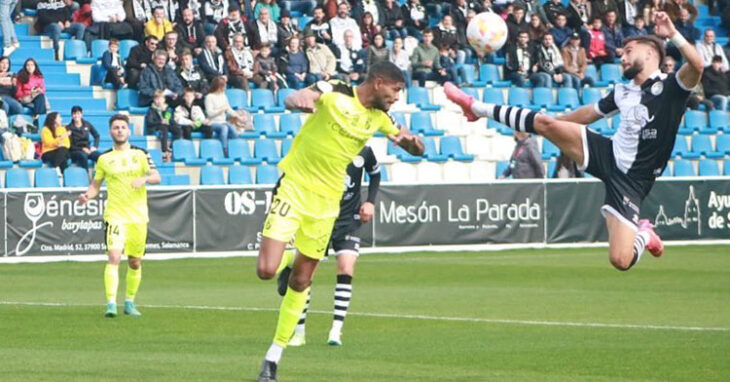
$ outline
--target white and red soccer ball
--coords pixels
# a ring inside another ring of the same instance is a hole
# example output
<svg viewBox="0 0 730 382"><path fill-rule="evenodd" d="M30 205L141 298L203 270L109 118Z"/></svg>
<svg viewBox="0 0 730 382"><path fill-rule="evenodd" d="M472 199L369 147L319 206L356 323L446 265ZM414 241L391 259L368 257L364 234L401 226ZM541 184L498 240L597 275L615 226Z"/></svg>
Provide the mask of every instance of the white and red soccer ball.
<svg viewBox="0 0 730 382"><path fill-rule="evenodd" d="M485 12L477 15L470 21L467 27L466 32L467 39L472 47L479 53L488 54L495 52L503 47L508 37L508 29L506 23L498 14L490 12Z"/></svg>

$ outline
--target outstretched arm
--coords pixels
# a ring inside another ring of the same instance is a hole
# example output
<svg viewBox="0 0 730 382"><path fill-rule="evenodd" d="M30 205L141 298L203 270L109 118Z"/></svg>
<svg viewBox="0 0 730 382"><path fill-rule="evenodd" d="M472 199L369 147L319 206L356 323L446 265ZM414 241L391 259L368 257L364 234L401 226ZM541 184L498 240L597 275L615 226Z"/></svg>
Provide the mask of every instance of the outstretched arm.
<svg viewBox="0 0 730 382"><path fill-rule="evenodd" d="M687 41L676 29L671 20L665 12L659 12L654 16L655 34L661 38L669 38L673 45L677 47L687 62L681 67L677 73L678 82L685 90L689 90L693 88L700 82L704 66L702 58L695 48L693 44Z"/></svg>
<svg viewBox="0 0 730 382"><path fill-rule="evenodd" d="M391 141L404 149L412 155L419 156L424 155L425 147L421 139L417 135L413 135L407 128L401 126L400 132L396 135L389 135L388 137Z"/></svg>
<svg viewBox="0 0 730 382"><path fill-rule="evenodd" d="M316 102L321 97L322 93L312 90L308 88L303 88L290 95L286 98L285 103L286 107L291 110L298 110L307 113L312 113L314 110L314 106Z"/></svg>

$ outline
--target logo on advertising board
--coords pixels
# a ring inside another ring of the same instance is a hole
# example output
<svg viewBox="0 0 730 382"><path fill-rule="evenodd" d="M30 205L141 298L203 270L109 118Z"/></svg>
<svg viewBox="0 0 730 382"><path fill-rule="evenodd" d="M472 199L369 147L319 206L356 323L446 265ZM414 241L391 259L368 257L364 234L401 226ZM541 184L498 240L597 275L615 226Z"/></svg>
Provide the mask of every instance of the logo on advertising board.
<svg viewBox="0 0 730 382"><path fill-rule="evenodd" d="M686 230L696 230L698 235L702 235L703 231L703 226L708 228L712 231L726 229L730 229L730 195L724 195L713 190L710 190L704 201L704 197L698 197L693 184L688 187L687 197L685 201L683 210L660 204L657 214L654 220L654 225L658 227L664 226L669 227L674 226L678 226ZM676 215L667 212L667 210L676 211Z"/></svg>
<svg viewBox="0 0 730 382"><path fill-rule="evenodd" d="M256 213L257 209L262 209L266 212L271 204L272 192L268 191L263 192L263 196L254 190L246 190L244 191L232 191L226 194L224 201L224 207L226 212L230 215L252 215Z"/></svg>

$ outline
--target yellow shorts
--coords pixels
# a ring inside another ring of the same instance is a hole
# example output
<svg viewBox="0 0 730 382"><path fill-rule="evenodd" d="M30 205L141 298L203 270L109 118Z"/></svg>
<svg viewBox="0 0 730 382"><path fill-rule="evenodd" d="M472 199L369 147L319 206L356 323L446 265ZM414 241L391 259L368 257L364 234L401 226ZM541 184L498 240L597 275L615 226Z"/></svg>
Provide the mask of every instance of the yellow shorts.
<svg viewBox="0 0 730 382"><path fill-rule="evenodd" d="M300 253L314 259L320 259L324 257L334 224L339 214L339 199L335 200L324 197L299 186L282 176L274 196L264 224L263 236L288 244L294 236L294 245Z"/></svg>
<svg viewBox="0 0 730 382"><path fill-rule="evenodd" d="M106 222L106 230L105 228L107 251L116 250L121 251L129 257L135 257L139 258L144 256L146 247L147 229L147 223L120 223Z"/></svg>

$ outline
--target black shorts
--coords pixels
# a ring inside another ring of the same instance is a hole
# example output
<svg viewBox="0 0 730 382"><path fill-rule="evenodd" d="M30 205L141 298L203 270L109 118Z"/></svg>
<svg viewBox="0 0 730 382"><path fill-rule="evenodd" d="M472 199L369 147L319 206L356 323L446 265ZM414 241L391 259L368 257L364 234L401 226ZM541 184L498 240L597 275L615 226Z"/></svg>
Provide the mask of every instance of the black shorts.
<svg viewBox="0 0 730 382"><path fill-rule="evenodd" d="M334 251L335 255L346 254L359 255L360 244L361 240L358 234L359 228L359 222L355 225L353 221L349 224L339 224L337 223L335 225L330 241L330 246Z"/></svg>
<svg viewBox="0 0 730 382"><path fill-rule="evenodd" d="M602 180L605 186L605 197L604 204L601 208L601 213L605 217L606 213L610 213L626 224L637 229L640 213L640 207L643 200L652 188L654 181L653 177L639 178L625 174L617 167L613 149L613 141L585 127L583 136L584 154L584 163L581 169Z"/></svg>

